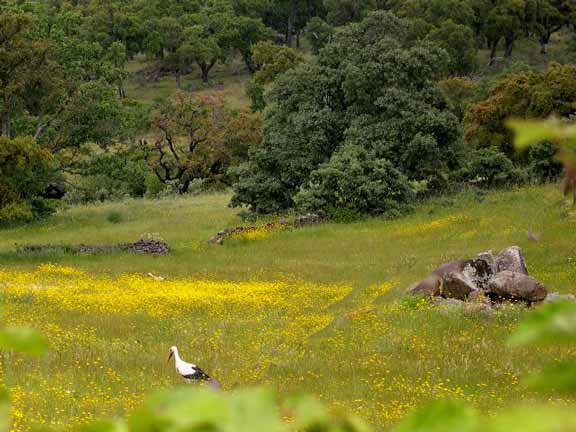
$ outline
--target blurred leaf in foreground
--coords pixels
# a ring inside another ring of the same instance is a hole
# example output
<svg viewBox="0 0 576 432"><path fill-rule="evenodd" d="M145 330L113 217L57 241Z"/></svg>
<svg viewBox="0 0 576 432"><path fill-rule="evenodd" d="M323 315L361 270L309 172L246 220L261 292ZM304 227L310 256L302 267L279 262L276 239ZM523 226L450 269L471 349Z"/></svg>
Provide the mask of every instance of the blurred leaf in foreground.
<svg viewBox="0 0 576 432"><path fill-rule="evenodd" d="M5 432L9 431L10 427L10 407L8 394L5 389L0 389L0 432Z"/></svg>
<svg viewBox="0 0 576 432"><path fill-rule="evenodd" d="M510 345L515 346L523 346L533 344L548 344L571 343L576 342L576 303L568 301L550 303L534 310L525 320L521 322L517 331L513 334L509 340Z"/></svg>
<svg viewBox="0 0 576 432"><path fill-rule="evenodd" d="M280 418L279 412L273 392L267 389L257 388L235 393L217 393L207 388L181 388L173 391L158 394L150 398L148 402L134 413L130 420L130 430L141 432L169 430L173 432L180 431L193 432L216 431L253 432L269 432L282 431L286 428Z"/></svg>
<svg viewBox="0 0 576 432"><path fill-rule="evenodd" d="M515 132L515 146L519 149L523 149L531 145L539 143L543 141L549 141L562 143L576 138L576 125L564 123L557 119L552 118L548 120L510 120L507 124L509 128Z"/></svg>
<svg viewBox="0 0 576 432"><path fill-rule="evenodd" d="M0 330L0 349L8 349L32 355L41 355L45 353L47 349L47 344L44 338L39 333L32 329L24 327L7 327Z"/></svg>
<svg viewBox="0 0 576 432"><path fill-rule="evenodd" d="M547 367L541 372L531 375L530 375L523 380L524 385L532 389L542 391L573 393L576 394L576 362L572 361L565 361L560 363L551 365Z"/></svg>
<svg viewBox="0 0 576 432"><path fill-rule="evenodd" d="M98 421L91 424L87 425L80 429L80 432L128 432L128 430L123 422L108 420L101 420L103 421Z"/></svg>
<svg viewBox="0 0 576 432"><path fill-rule="evenodd" d="M479 418L475 411L463 402L457 401L436 401L408 415L397 427L393 429L393 432L461 432L478 431Z"/></svg>
<svg viewBox="0 0 576 432"><path fill-rule="evenodd" d="M284 408L294 420L291 424L291 430L299 431L322 432L336 431L351 432L371 432L371 428L366 423L356 416L348 415L335 416L330 414L328 410L320 401L309 395L301 394L293 395L293 396L285 401Z"/></svg>
<svg viewBox="0 0 576 432"><path fill-rule="evenodd" d="M573 407L559 408L545 407L541 406L529 406L505 411L488 421L488 426L481 430L489 432L567 432L576 430L576 411Z"/></svg>

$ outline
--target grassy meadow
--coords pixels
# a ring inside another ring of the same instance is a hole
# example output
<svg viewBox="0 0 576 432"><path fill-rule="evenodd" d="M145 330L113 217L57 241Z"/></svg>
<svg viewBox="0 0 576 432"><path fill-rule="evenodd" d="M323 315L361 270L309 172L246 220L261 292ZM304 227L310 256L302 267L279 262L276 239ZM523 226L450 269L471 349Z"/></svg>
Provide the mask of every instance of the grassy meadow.
<svg viewBox="0 0 576 432"><path fill-rule="evenodd" d="M123 415L136 407L149 392L181 384L167 359L169 346L178 345L184 359L198 364L221 381L226 390L261 384L272 386L282 394L298 391L313 393L334 408L358 413L380 430L387 430L410 409L431 399L452 398L467 400L487 414L505 406L542 397L528 392L519 384L520 377L550 361L576 352L575 348L508 349L506 339L526 310L510 306L489 314L473 309L449 309L406 298L403 291L442 262L516 244L523 247L531 273L553 291L576 292L576 211L563 202L557 187L553 185L484 194L470 192L420 203L413 213L397 220L372 219L350 224L329 224L297 230L265 231L218 246L208 245L205 241L222 228L243 224L227 204L230 196L223 194L152 201L138 200L70 208L41 224L0 230L0 279L3 322L13 324L28 324L40 330L50 340L50 353L39 359L3 352L0 367L14 399L15 431L28 430L36 424L48 424L67 430L95 418ZM96 256L57 254L24 255L15 251L18 244L103 244L137 240L143 233L156 233L174 248L168 257L150 257L120 253ZM543 234L540 243L528 242L527 229ZM552 405L565 403L560 396L546 396ZM109 222L111 212L120 212L121 221ZM162 281L146 276L149 272L166 278Z"/></svg>

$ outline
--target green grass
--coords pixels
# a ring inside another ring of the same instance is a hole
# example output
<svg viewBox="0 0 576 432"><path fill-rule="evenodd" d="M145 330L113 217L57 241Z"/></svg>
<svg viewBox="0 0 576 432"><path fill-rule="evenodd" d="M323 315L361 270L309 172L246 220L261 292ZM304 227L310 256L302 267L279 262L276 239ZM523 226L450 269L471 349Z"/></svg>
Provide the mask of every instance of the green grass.
<svg viewBox="0 0 576 432"><path fill-rule="evenodd" d="M513 350L504 343L525 310L507 307L494 314L438 308L405 299L403 291L443 261L515 244L523 246L531 273L554 291L575 292L576 213L563 203L556 185L485 194L466 193L422 203L409 216L396 220L372 219L350 224L329 224L304 229L275 232L256 240L232 240L221 246L206 245L206 240L222 228L241 224L225 194L156 201L138 200L78 207L64 211L45 223L0 231L0 283L9 288L2 297L5 320L15 324L28 323L40 329L53 344L48 355L40 360L4 353L0 365L16 398L17 430L25 430L38 421L64 426L94 417L120 415L136 406L148 391L175 386L179 381L165 359L169 345L178 344L184 356L217 375L227 389L267 383L284 394L300 389L315 394L334 407L356 412L384 431L411 408L430 399L448 397L468 400L485 413L536 397L517 384L521 376L550 360L576 354L574 348ZM76 243L100 244L136 240L142 233L157 233L173 246L173 254L160 258L122 254L106 256L81 256L61 254L26 256L14 252L15 244ZM37 266L46 261L85 270L85 276L36 271ZM543 234L540 244L527 241L527 228ZM117 223L108 222L110 212L121 212L122 220ZM146 276L149 271L168 279L158 283ZM560 396L552 395L549 403L564 403ZM273 281L275 288L266 288L265 281Z"/></svg>
<svg viewBox="0 0 576 432"><path fill-rule="evenodd" d="M499 73L503 68L512 63L524 63L532 67L537 70L543 71L550 62L556 62L563 63L576 61L575 55L567 52L568 46L573 36L572 32L562 31L553 35L549 44L547 54L541 54L541 48L537 39L521 38L515 43L511 58L507 60L503 59L504 51L504 43L499 44L497 67L488 67L489 59L489 50L480 50L478 56L481 76L489 76Z"/></svg>
<svg viewBox="0 0 576 432"><path fill-rule="evenodd" d="M199 72L196 67L190 75L183 76L181 85L183 90L191 90L198 95L207 94L216 95L222 98L228 107L237 109L245 107L250 103L245 91L245 85L250 80L250 76L245 67L244 63L237 57L224 64L216 64L210 74L210 80L214 85L210 86L202 82ZM171 76L166 76L155 82L143 80L135 74L150 64L140 55L128 65L129 79L126 85L127 96L148 104L160 100L168 98L178 91L175 78Z"/></svg>
<svg viewBox="0 0 576 432"><path fill-rule="evenodd" d="M574 255L576 234L570 210L560 205L561 195L556 185L488 194L482 197L471 193L436 199L419 206L415 212L400 220L373 219L351 224L328 224L316 227L279 233L257 242L232 242L221 248L207 245L206 240L225 227L242 225L236 210L228 208L229 196L224 194L156 201L140 200L74 207L43 223L0 231L0 262L28 268L46 260L109 274L155 271L171 276L200 276L207 274L219 279L242 280L257 274L270 278L284 274L294 274L318 283L350 282L357 286L365 286L395 277L405 285L423 276L437 264L452 258L467 256L488 249L498 250L512 244L522 245L534 273L558 291L571 290L572 275L557 279L571 269L568 260ZM59 244L87 243L104 244L135 241L144 233L157 233L173 247L174 251L169 257L149 257L126 255L104 256L24 256L14 253L15 245L52 243ZM443 228L418 232L416 227L454 216L460 219ZM527 229L543 233L543 241L538 244L529 242L526 233ZM112 225L106 218L111 211L121 212L123 221Z"/></svg>

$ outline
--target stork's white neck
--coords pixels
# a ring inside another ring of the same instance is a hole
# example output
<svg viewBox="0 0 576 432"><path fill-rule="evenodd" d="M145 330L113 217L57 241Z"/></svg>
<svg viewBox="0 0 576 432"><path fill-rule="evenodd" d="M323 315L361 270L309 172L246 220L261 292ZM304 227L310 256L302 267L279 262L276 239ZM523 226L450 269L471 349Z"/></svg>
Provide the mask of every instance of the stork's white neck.
<svg viewBox="0 0 576 432"><path fill-rule="evenodd" d="M180 359L179 353L177 349L175 349L174 348L173 353L175 360L176 363L182 362L181 357Z"/></svg>

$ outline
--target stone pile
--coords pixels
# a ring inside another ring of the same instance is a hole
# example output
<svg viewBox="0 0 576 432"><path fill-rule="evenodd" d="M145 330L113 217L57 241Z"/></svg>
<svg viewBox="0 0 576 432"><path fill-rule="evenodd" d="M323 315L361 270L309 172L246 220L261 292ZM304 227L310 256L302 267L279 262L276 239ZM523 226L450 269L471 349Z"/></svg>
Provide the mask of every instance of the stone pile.
<svg viewBox="0 0 576 432"><path fill-rule="evenodd" d="M27 254L36 253L61 253L84 254L107 254L122 251L147 255L165 255L170 252L170 248L168 244L161 240L143 238L133 243L122 243L110 245L87 245L83 244L77 245L26 245L18 248L18 252Z"/></svg>
<svg viewBox="0 0 576 432"><path fill-rule="evenodd" d="M539 281L529 275L528 269L521 249L516 245L503 250L495 257L491 251L480 253L471 259L452 261L441 265L425 279L408 290L411 294L463 301L474 301L495 304L505 302L520 302L530 305L544 301L548 296L548 291Z"/></svg>
<svg viewBox="0 0 576 432"><path fill-rule="evenodd" d="M276 222L269 223L263 226L248 226L230 227L220 231L209 240L208 243L218 245L223 245L224 241L233 237L236 235L262 229L273 230L289 228L303 228L309 226L318 225L325 222L326 218L316 214L308 213L308 214L295 217L292 221L284 218Z"/></svg>

